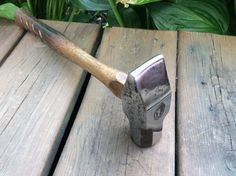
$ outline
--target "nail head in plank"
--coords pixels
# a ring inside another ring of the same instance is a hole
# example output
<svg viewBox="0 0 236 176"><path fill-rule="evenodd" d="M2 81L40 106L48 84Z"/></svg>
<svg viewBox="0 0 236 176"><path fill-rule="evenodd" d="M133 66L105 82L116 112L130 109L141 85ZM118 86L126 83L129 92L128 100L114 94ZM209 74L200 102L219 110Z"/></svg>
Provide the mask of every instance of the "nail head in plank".
<svg viewBox="0 0 236 176"><path fill-rule="evenodd" d="M235 166L236 160L236 108L236 58L236 37L199 33L180 32L179 45L178 86L178 95L177 99L178 105L177 113L178 119L178 157L179 163L178 167L179 175L184 176L197 176L208 175L221 176L236 175L236 170Z"/></svg>
<svg viewBox="0 0 236 176"><path fill-rule="evenodd" d="M0 69L0 165L1 175L45 175L48 173L64 131L74 106L76 99L84 80L85 76L83 70L76 65L60 56L40 41L40 39L31 34L27 33L13 51ZM47 22L56 29L62 32L79 46L89 52L91 52L98 35L99 29L99 25L82 24L58 22Z"/></svg>
<svg viewBox="0 0 236 176"><path fill-rule="evenodd" d="M0 63L9 53L21 37L23 34L23 29L22 29L12 22L6 20L0 19Z"/></svg>
<svg viewBox="0 0 236 176"><path fill-rule="evenodd" d="M144 149L139 148L131 141L129 133L129 123L122 110L121 101L112 95L110 91L94 78L91 79L81 107L74 124L54 174L57 175L122 175L159 175L174 176L175 148L175 82L176 60L176 50L177 32L152 31L133 29L112 28L110 29L105 29L102 42L99 49L98 58L103 62L114 67L128 72L158 53L164 54L172 89L172 100L171 109L164 122L163 133L161 141L153 147Z"/></svg>

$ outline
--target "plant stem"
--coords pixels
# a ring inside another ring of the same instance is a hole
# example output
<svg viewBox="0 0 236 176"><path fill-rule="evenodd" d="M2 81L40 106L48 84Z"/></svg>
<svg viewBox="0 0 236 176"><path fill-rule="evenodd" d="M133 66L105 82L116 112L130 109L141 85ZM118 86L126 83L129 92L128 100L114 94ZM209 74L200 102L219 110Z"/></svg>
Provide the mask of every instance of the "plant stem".
<svg viewBox="0 0 236 176"><path fill-rule="evenodd" d="M115 16L117 21L121 27L125 27L124 23L119 12L115 3L114 0L108 0L113 12Z"/></svg>
<svg viewBox="0 0 236 176"><path fill-rule="evenodd" d="M68 21L71 22L72 22L74 17L76 13L76 9L77 8L73 7L71 14Z"/></svg>
<svg viewBox="0 0 236 176"><path fill-rule="evenodd" d="M62 16L64 11L65 0L61 0L60 3L61 1L60 6L60 7L59 10L60 8L59 19L62 20Z"/></svg>
<svg viewBox="0 0 236 176"><path fill-rule="evenodd" d="M51 5L51 1L53 0L47 0L46 9L46 19L50 19L51 17L51 7L50 9Z"/></svg>
<svg viewBox="0 0 236 176"><path fill-rule="evenodd" d="M31 0L27 0L27 3L29 8L33 15L34 14L35 16L35 12L33 10L32 5L30 1Z"/></svg>
<svg viewBox="0 0 236 176"><path fill-rule="evenodd" d="M33 6L34 11L36 14L37 8L37 0L35 0ZM38 15L38 14L37 13L37 15Z"/></svg>
<svg viewBox="0 0 236 176"><path fill-rule="evenodd" d="M149 12L147 7L145 7L146 13L146 17L147 29L151 28L150 27L150 23Z"/></svg>
<svg viewBox="0 0 236 176"><path fill-rule="evenodd" d="M53 13L52 18L54 21L56 19L56 15L57 5L57 0L53 0L52 7L51 8L53 9Z"/></svg>

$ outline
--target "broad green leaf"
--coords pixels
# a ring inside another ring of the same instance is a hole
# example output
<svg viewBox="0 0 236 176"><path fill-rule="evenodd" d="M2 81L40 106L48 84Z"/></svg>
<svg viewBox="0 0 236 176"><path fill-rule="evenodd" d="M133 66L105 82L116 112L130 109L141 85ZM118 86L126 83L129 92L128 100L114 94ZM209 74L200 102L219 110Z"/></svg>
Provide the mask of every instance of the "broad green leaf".
<svg viewBox="0 0 236 176"><path fill-rule="evenodd" d="M118 9L125 23L125 27L137 28L141 27L141 22L138 15L137 14L134 10L133 8L123 8L122 7L118 8ZM109 26L119 26L119 25L115 17L114 13L110 10L107 15L107 19Z"/></svg>
<svg viewBox="0 0 236 176"><path fill-rule="evenodd" d="M117 0L117 3L121 3L124 4L125 7L129 7L130 3L132 5L142 5L155 2L162 1L160 0Z"/></svg>
<svg viewBox="0 0 236 176"><path fill-rule="evenodd" d="M209 23L215 25L213 26L218 26L218 28L220 28L222 32L220 33L226 33L228 29L229 23L229 15L228 10L226 7L225 2L221 2L218 0L208 0L210 1L202 0L182 0L179 4L184 6L185 7L186 7L193 11L204 19L204 21L209 21Z"/></svg>
<svg viewBox="0 0 236 176"><path fill-rule="evenodd" d="M208 32L224 34L227 33L228 28L229 24L229 15L224 3L220 2L217 0L206 1L204 0L183 0L178 3L164 2L159 2L154 4L148 5L149 11L155 24L158 29L167 30L186 30L191 31Z"/></svg>
<svg viewBox="0 0 236 176"><path fill-rule="evenodd" d="M80 9L79 13L78 13L74 16L73 21L77 22L88 23L92 21L95 21L96 16L95 16L87 11L81 10Z"/></svg>
<svg viewBox="0 0 236 176"><path fill-rule="evenodd" d="M0 18L4 18L12 20L15 20L15 15L18 8L18 7L11 3L7 3L0 5Z"/></svg>
<svg viewBox="0 0 236 176"><path fill-rule="evenodd" d="M167 1L176 3L185 2L187 1L185 0L161 0L163 1ZM218 0L216 1L222 2L227 4L229 1L232 1L230 0ZM208 2L212 0L206 0L204 0ZM190 1L191 1L192 0L190 0ZM216 0L213 0L214 1Z"/></svg>
<svg viewBox="0 0 236 176"><path fill-rule="evenodd" d="M83 13L80 14L75 16L73 20L73 21L85 23L89 23L92 17L89 15L84 13L82 14Z"/></svg>
<svg viewBox="0 0 236 176"><path fill-rule="evenodd" d="M109 26L120 26L116 19L114 14L112 10L109 10L107 16L108 27Z"/></svg>
<svg viewBox="0 0 236 176"><path fill-rule="evenodd" d="M70 0L72 4L78 8L78 9L82 9L94 11L102 11L111 9L111 8L109 4L108 0Z"/></svg>

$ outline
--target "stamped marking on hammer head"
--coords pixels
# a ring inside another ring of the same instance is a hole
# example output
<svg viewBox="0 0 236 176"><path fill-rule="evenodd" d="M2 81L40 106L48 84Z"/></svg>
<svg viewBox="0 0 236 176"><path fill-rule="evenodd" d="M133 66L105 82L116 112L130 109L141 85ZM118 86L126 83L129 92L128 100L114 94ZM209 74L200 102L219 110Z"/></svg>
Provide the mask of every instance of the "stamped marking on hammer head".
<svg viewBox="0 0 236 176"><path fill-rule="evenodd" d="M163 119L168 112L170 107L171 95L170 87L163 55L158 55L140 66L133 71L129 73L126 82L124 86L122 97L123 101L122 100L123 109L129 120L130 124L130 129L131 137L136 145L143 147L148 147L154 144L158 141L161 136L162 127L163 123Z"/></svg>

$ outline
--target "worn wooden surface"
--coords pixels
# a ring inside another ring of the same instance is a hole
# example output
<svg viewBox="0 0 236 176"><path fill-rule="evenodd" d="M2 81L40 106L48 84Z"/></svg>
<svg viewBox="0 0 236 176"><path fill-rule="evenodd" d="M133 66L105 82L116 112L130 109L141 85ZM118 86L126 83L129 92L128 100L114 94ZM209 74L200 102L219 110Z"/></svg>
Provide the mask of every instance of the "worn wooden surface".
<svg viewBox="0 0 236 176"><path fill-rule="evenodd" d="M178 66L177 109L177 122L178 134L177 138L178 144L178 175L185 176L232 176L236 175L236 48L236 37L230 37L217 35L194 33L181 32L179 38Z"/></svg>
<svg viewBox="0 0 236 176"><path fill-rule="evenodd" d="M0 68L0 175L26 175L46 175L50 168L65 128L75 103L78 94L84 79L84 74L82 69L57 54L40 41L30 34L26 34ZM95 25L81 24L73 24L58 22L50 22L52 26L63 33L81 47L89 52L91 51L96 40L99 31L99 27Z"/></svg>
<svg viewBox="0 0 236 176"><path fill-rule="evenodd" d="M85 51L75 45L71 42L65 37L59 33L55 33L53 29L50 28L45 25L40 25L40 22L31 16L25 11L19 8L16 13L16 17L15 22L24 28L33 33L37 36L41 38L43 42L47 44L59 52L70 60L84 69L94 76L108 87L116 96L121 97L123 86L126 79L126 74L119 71L115 69L113 69L106 65L100 62L92 56ZM123 80L118 78L123 77Z"/></svg>
<svg viewBox="0 0 236 176"><path fill-rule="evenodd" d="M129 134L129 123L122 110L121 101L99 82L92 77L87 88L85 96L56 168L54 175L127 175L202 176L236 176L236 122L235 118L236 110L236 37L198 33L182 32L158 31L152 31L132 29L113 28L105 30L97 56L103 62L125 71L131 70L156 54L161 53L165 56L173 93L171 110L164 122L162 141L153 147L145 149L140 149L132 143ZM64 59L46 46L38 39L28 33L24 34L22 30L11 23L0 20L0 175L47 175L70 116L84 79L84 72L77 66ZM99 32L99 27L95 25L73 24L58 22L50 22L54 27L58 29L84 49L91 52ZM177 103L175 106L175 89L177 85Z"/></svg>
<svg viewBox="0 0 236 176"><path fill-rule="evenodd" d="M17 43L23 34L23 30L12 22L11 22L4 20L0 19L0 65L1 67L1 63Z"/></svg>
<svg viewBox="0 0 236 176"><path fill-rule="evenodd" d="M175 118L175 96L172 96L172 102L170 112L166 118L164 123L162 140L158 144L153 147L145 149L138 148L131 140L129 134L129 126L128 121L122 110L121 101L112 95L110 91L106 89L103 85L94 78L91 78L86 94L79 112L55 172L55 175L99 175L103 176L108 175L158 175L173 176L175 159L174 155L175 139L175 132L174 128ZM158 53L163 53L166 58L167 67L173 92L175 92L176 44L177 32L162 32L115 28L105 30L99 52L98 57L101 61L105 63L127 72L133 69Z"/></svg>

